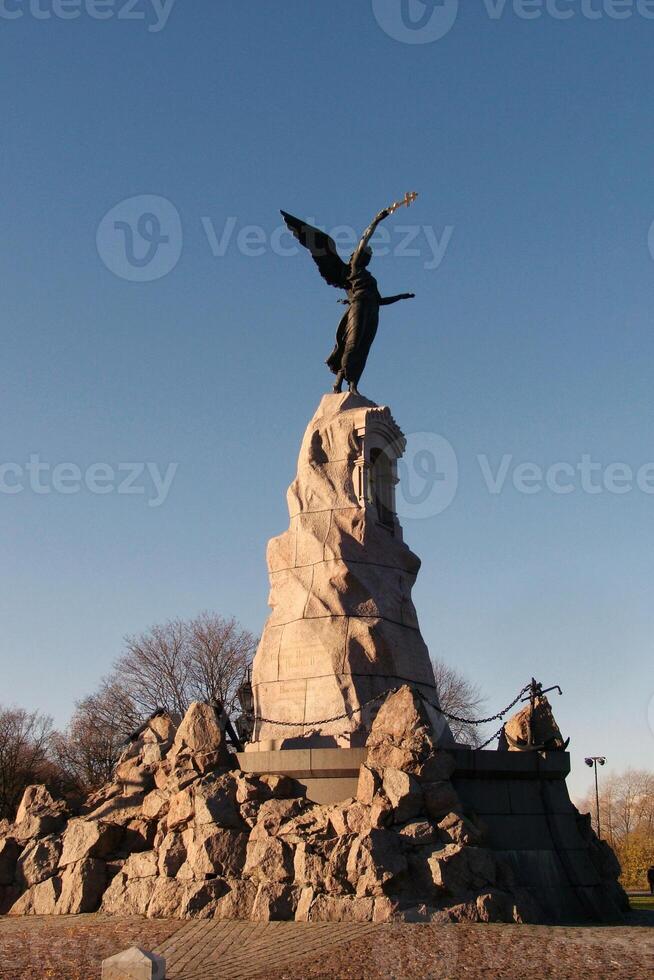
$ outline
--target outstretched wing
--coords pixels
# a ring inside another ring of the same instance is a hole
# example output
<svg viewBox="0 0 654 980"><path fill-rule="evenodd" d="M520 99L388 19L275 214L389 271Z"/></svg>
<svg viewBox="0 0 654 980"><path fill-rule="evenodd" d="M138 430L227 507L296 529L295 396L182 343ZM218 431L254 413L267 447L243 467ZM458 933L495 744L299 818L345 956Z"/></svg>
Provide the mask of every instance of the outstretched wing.
<svg viewBox="0 0 654 980"><path fill-rule="evenodd" d="M334 241L328 234L281 210L281 213L288 228L302 245L309 250L324 280L331 286L344 289L348 288L347 278L349 271L349 267L338 255Z"/></svg>

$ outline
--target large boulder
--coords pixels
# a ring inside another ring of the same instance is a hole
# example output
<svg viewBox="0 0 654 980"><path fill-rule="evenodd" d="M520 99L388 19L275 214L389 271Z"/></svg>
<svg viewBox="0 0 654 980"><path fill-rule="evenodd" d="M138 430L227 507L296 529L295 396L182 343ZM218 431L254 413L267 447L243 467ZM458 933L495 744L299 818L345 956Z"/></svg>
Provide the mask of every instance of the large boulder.
<svg viewBox="0 0 654 980"><path fill-rule="evenodd" d="M505 723L498 745L498 750L519 751L530 745L542 747L549 751L563 751L566 746L558 726L554 718L550 703L545 695L535 698L533 713L531 705L527 705L515 714Z"/></svg>
<svg viewBox="0 0 654 980"><path fill-rule="evenodd" d="M173 831L166 834L158 849L158 869L161 876L174 878L187 860L187 844L190 834Z"/></svg>
<svg viewBox="0 0 654 980"><path fill-rule="evenodd" d="M147 851L133 854L126 860L121 870L128 880L141 879L155 877L158 873L158 866L157 855L155 851Z"/></svg>
<svg viewBox="0 0 654 980"><path fill-rule="evenodd" d="M461 844L450 844L443 848L435 849L428 860L434 886L439 894L452 898L466 895L495 885L497 878L497 869L496 860L492 852L482 848L465 846Z"/></svg>
<svg viewBox="0 0 654 980"><path fill-rule="evenodd" d="M339 837L349 834L361 834L367 831L371 826L369 817L370 813L369 807L357 800L351 799L339 804L330 805L328 812L329 824L328 837Z"/></svg>
<svg viewBox="0 0 654 980"><path fill-rule="evenodd" d="M100 904L103 893L106 887L106 867L105 862L92 857L87 857L77 862L66 866L61 876L61 893L57 902L56 910L57 914L65 915L88 913L96 911Z"/></svg>
<svg viewBox="0 0 654 980"><path fill-rule="evenodd" d="M358 897L381 895L386 887L395 879L408 870L408 863L400 845L398 836L388 829L373 829L367 835L355 837L348 855L346 867L348 881Z"/></svg>
<svg viewBox="0 0 654 980"><path fill-rule="evenodd" d="M101 912L112 915L131 916L146 916L157 879L153 878L130 880L120 872L112 880L109 886L104 893L100 910Z"/></svg>
<svg viewBox="0 0 654 980"><path fill-rule="evenodd" d="M122 795L128 796L149 791L153 787L155 774L172 745L177 728L177 719L163 711L159 711L148 719L136 735L132 737L122 752L114 772L114 783L119 786Z"/></svg>
<svg viewBox="0 0 654 980"><path fill-rule="evenodd" d="M432 725L423 700L411 686L403 685L396 692L389 694L382 704L373 722L369 744L375 744L383 739L387 738L399 745L416 743L416 741L431 740L433 735Z"/></svg>
<svg viewBox="0 0 654 980"><path fill-rule="evenodd" d="M310 886L314 889L318 890L323 887L326 880L328 857L309 843L300 843L296 848L294 854L294 879L296 884L305 887Z"/></svg>
<svg viewBox="0 0 654 980"><path fill-rule="evenodd" d="M65 801L55 799L44 785L33 785L26 788L17 812L12 835L17 841L23 843L31 839L58 833L64 828L69 812Z"/></svg>
<svg viewBox="0 0 654 980"><path fill-rule="evenodd" d="M217 776L212 774L205 777L193 786L193 793L195 812L195 821L198 825L214 823L221 827L235 829L243 829L243 821L236 798L237 786L236 780L230 772Z"/></svg>
<svg viewBox="0 0 654 980"><path fill-rule="evenodd" d="M366 764L362 764L359 773L356 796L357 800L367 805L371 805L382 784L382 777L379 771Z"/></svg>
<svg viewBox="0 0 654 980"><path fill-rule="evenodd" d="M282 822L276 834L289 843L296 844L305 841L311 842L317 839L322 839L330 833L331 827L331 811L325 806L309 804L297 814L289 819Z"/></svg>
<svg viewBox="0 0 654 980"><path fill-rule="evenodd" d="M163 918L180 917L185 895L185 885L174 878L160 876L155 879L155 883L148 906L147 912L148 918Z"/></svg>
<svg viewBox="0 0 654 980"><path fill-rule="evenodd" d="M214 918L218 919L239 920L246 920L250 918L258 888L257 882L247 879L228 879L224 882L228 890L216 901Z"/></svg>
<svg viewBox="0 0 654 980"><path fill-rule="evenodd" d="M288 825L290 821L302 814L307 806L307 801L302 799L272 799L263 803L258 812L258 817L251 833L250 839L254 840L270 836L274 836L280 832L283 825Z"/></svg>
<svg viewBox="0 0 654 980"><path fill-rule="evenodd" d="M215 918L221 906L221 902L230 891L229 886L225 880L221 878L190 883L186 889L182 904L182 915L187 918Z"/></svg>
<svg viewBox="0 0 654 980"><path fill-rule="evenodd" d="M439 838L446 844L453 843L457 844L478 845L482 843L484 835L481 829L469 819L459 813L451 812L438 823Z"/></svg>
<svg viewBox="0 0 654 980"><path fill-rule="evenodd" d="M114 852L122 838L123 832L122 828L114 824L83 818L77 818L70 821L63 836L63 848L59 862L59 866L63 868L71 864L75 864L88 858L103 858Z"/></svg>
<svg viewBox="0 0 654 980"><path fill-rule="evenodd" d="M15 824L20 824L31 815L41 810L56 809L59 801L55 800L45 785L38 784L27 786L25 789L16 813Z"/></svg>
<svg viewBox="0 0 654 980"><path fill-rule="evenodd" d="M290 920L294 919L301 893L300 889L292 885L273 882L262 882L259 887L253 905L250 918L255 921Z"/></svg>
<svg viewBox="0 0 654 980"><path fill-rule="evenodd" d="M167 814L169 807L169 799L166 793L158 789L154 789L144 797L141 808L142 815L147 819L159 820Z"/></svg>
<svg viewBox="0 0 654 980"><path fill-rule="evenodd" d="M420 785L416 779L410 774L394 768L386 768L383 775L383 789L385 794L394 810L394 822L403 823L419 815L423 807L423 795Z"/></svg>
<svg viewBox="0 0 654 980"><path fill-rule="evenodd" d="M33 840L26 847L18 860L16 868L16 881L24 889L40 883L54 876L57 872L62 851L62 840L58 837L53 836Z"/></svg>
<svg viewBox="0 0 654 980"><path fill-rule="evenodd" d="M194 829L188 843L186 860L195 878L199 879L216 875L234 879L241 876L245 864L248 838L244 832L221 828L215 825L210 824L200 826Z"/></svg>
<svg viewBox="0 0 654 980"><path fill-rule="evenodd" d="M61 881L57 876L28 888L12 906L7 914L11 916L40 915L54 915L57 910L57 903L61 893Z"/></svg>
<svg viewBox="0 0 654 980"><path fill-rule="evenodd" d="M192 820L195 814L194 794L191 788L185 788L171 797L166 820L167 829L172 830L185 825Z"/></svg>
<svg viewBox="0 0 654 980"><path fill-rule="evenodd" d="M182 760L189 760L199 773L203 773L219 768L234 769L235 757L228 751L225 735L213 705L194 701L190 706L176 733L174 741L168 757L172 766L179 765Z"/></svg>
<svg viewBox="0 0 654 980"><path fill-rule="evenodd" d="M294 872L293 850L289 844L279 838L264 837L255 839L250 838L247 848L246 860L243 873L247 876L259 881L276 883L293 880Z"/></svg>
<svg viewBox="0 0 654 980"><path fill-rule="evenodd" d="M376 768L392 767L407 772L415 773L423 762L433 753L439 743L450 744L452 740L449 730L445 724L437 729L430 716L434 709L429 709L420 695L411 686L405 685L398 690L390 694L382 704L373 723L367 742L368 750L367 765Z"/></svg>
<svg viewBox="0 0 654 980"><path fill-rule="evenodd" d="M436 843L440 838L438 829L433 822L422 819L410 821L402 826L396 828L396 832L401 836L403 844L408 844L414 847L421 847L427 845Z"/></svg>
<svg viewBox="0 0 654 980"><path fill-rule="evenodd" d="M442 820L446 815L461 806L461 802L451 782L443 780L436 782L423 783L422 788L426 812L431 819L438 821Z"/></svg>

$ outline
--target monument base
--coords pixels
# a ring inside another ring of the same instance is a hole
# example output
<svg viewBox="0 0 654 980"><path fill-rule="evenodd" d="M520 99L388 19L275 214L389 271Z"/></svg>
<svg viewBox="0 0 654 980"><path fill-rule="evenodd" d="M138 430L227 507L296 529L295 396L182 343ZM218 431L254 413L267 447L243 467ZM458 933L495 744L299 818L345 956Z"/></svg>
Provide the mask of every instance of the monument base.
<svg viewBox="0 0 654 980"><path fill-rule="evenodd" d="M253 751L248 748L238 755L239 768L245 773L255 775L287 775L293 777L304 787L307 799L320 804L337 803L356 796L360 768L367 756L367 749L363 747L343 748L309 746L302 748L287 748L279 750Z"/></svg>
<svg viewBox="0 0 654 980"><path fill-rule="evenodd" d="M522 753L458 748L448 750L456 765L451 781L466 811L477 817L486 834L486 846L507 862L520 886L532 895L546 912L550 922L607 921L615 918L616 910L607 898L606 887L591 855L591 848L584 832L584 820L570 800L566 783L570 768L570 755L565 752ZM240 769L251 774L284 774L295 777L304 787L308 799L321 804L334 804L356 797L360 768L366 762L367 748L308 748L247 752L238 755Z"/></svg>

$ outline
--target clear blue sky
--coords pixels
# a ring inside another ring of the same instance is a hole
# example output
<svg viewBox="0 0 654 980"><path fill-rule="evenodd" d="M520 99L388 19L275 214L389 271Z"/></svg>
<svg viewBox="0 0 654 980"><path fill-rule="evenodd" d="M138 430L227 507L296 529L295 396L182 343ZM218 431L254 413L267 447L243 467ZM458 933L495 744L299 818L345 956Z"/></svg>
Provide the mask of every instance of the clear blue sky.
<svg viewBox="0 0 654 980"><path fill-rule="evenodd" d="M76 699L90 691L121 649L122 636L167 618L215 608L259 632L267 615L266 540L287 527L285 500L304 426L331 379L323 364L340 311L305 254L287 258L268 246L255 258L234 242L239 230L256 224L267 238L279 227L279 207L328 225L365 226L376 211L410 188L422 192L416 207L390 219L389 231L409 221L452 236L437 270L423 236L416 256L378 257L374 267L384 292L416 291L417 299L386 311L361 390L389 406L406 433L439 433L452 444L459 463L459 487L452 505L440 515L405 520L405 537L424 562L414 596L429 649L479 682L495 711L532 675L565 688L554 709L571 743L577 791L589 782L583 755L605 753L614 768L651 765L654 735L646 718L653 694L654 496L643 492L588 494L577 479L572 494L520 493L510 471L501 494L489 494L477 456L486 455L494 472L505 454L518 463L626 463L635 470L653 460L652 397L654 268L647 237L653 219L653 19L586 18L572 1L573 18L524 20L509 4L498 19L481 3L463 3L451 30L433 43L404 43L393 36L393 0L351 2L178 0L161 31L150 0L133 8L147 19L36 17L26 0L6 0L1 9L24 16L0 20L0 69L4 92L1 142L3 305L1 461L6 485L16 485L31 455L50 465L141 462L179 465L165 503L153 508L150 483L145 494L34 492L23 474L24 490L0 494L1 699L51 713L63 725ZM156 281L135 282L111 271L118 245L97 228L111 208L139 194L170 200L182 220L167 248L183 247L176 267ZM206 229L221 236L229 217L237 223L224 255L213 255ZM125 0L104 8L117 16Z"/></svg>

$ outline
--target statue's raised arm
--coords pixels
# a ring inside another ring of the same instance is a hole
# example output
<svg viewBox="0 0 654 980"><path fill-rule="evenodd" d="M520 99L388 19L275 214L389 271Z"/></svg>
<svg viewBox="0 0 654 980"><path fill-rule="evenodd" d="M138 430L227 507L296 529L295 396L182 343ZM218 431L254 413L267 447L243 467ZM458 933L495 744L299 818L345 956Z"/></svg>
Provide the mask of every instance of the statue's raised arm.
<svg viewBox="0 0 654 980"><path fill-rule="evenodd" d="M406 194L404 199L379 212L362 235L360 242L347 263L340 258L333 239L326 233L283 211L281 213L288 228L302 245L308 249L322 276L329 285L346 290L348 308L338 327L335 347L326 362L336 377L334 392L341 392L343 381L348 381L350 392L358 394L358 385L378 326L380 306L392 304L402 299L413 298L413 294L408 293L382 299L376 281L367 268L372 256L370 242L379 224L402 206L410 206L418 195L414 192Z"/></svg>

